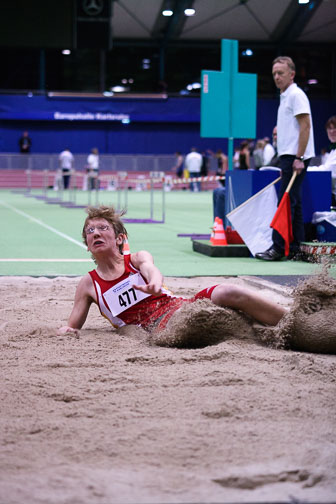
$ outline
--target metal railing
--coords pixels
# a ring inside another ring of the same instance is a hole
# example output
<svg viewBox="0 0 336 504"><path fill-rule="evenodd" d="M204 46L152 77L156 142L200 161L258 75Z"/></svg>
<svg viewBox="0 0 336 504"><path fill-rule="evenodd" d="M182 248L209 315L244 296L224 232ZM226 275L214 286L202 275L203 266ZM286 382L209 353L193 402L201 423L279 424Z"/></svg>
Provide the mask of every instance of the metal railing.
<svg viewBox="0 0 336 504"><path fill-rule="evenodd" d="M129 172L136 171L144 171L148 172L153 171L170 171L175 163L175 156L171 155L109 155L103 154L98 157L100 162L99 167L101 171L125 171ZM59 154L24 154L0 153L0 169L45 170L54 171L59 168ZM87 154L74 154L74 168L77 170L84 170L87 165Z"/></svg>
<svg viewBox="0 0 336 504"><path fill-rule="evenodd" d="M136 171L142 171L146 172L157 171L167 172L172 170L176 163L176 159L174 155L144 155L102 154L98 157L100 162L99 167L100 171L125 171L129 172ZM59 167L59 154L28 154L0 153L0 170L12 169L33 170L43 170L56 171ZM86 168L88 154L74 154L74 169L80 171ZM215 158L210 158L210 171L216 171L217 161Z"/></svg>

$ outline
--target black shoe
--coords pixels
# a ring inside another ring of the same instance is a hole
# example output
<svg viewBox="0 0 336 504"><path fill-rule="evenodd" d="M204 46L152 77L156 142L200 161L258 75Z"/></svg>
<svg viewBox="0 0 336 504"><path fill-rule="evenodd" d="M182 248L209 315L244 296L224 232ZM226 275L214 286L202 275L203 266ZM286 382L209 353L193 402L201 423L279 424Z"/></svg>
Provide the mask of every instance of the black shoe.
<svg viewBox="0 0 336 504"><path fill-rule="evenodd" d="M254 256L258 259L269 261L277 261L281 260L284 256L283 253L278 252L274 247L270 247L269 249L263 252L258 253Z"/></svg>

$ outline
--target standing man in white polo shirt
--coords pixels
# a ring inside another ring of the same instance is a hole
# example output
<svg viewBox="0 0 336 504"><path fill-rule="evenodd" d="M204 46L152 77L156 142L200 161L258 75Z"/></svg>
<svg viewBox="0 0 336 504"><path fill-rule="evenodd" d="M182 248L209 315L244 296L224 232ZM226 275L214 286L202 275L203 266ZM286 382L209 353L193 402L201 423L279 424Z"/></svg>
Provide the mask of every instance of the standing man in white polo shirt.
<svg viewBox="0 0 336 504"><path fill-rule="evenodd" d="M99 152L97 148L93 148L87 159L88 169L89 167L88 178L88 189L90 190L99 189L99 182L98 178L99 172Z"/></svg>
<svg viewBox="0 0 336 504"><path fill-rule="evenodd" d="M280 56L273 61L272 74L276 86L280 91L280 102L277 120L277 149L280 160L279 166L282 171L281 185L279 193L279 203L294 172L298 172L295 181L289 193L290 197L293 234L294 239L290 246L290 254L287 258L294 258L300 251L300 242L304 240L304 228L301 187L310 159L315 156L312 119L309 101L305 93L294 83L295 71L295 65L291 58L286 56ZM284 257L284 240L277 231L273 230L272 236L273 244L268 250L256 254L255 258L271 261L278 261Z"/></svg>
<svg viewBox="0 0 336 504"><path fill-rule="evenodd" d="M195 147L191 147L191 152L186 155L184 164L186 169L188 170L191 178L196 178L201 176L201 169L203 161L202 155L199 153ZM201 186L201 182L191 182L190 189L192 192L196 192L200 191Z"/></svg>
<svg viewBox="0 0 336 504"><path fill-rule="evenodd" d="M69 189L71 174L74 162L74 158L69 148L67 148L59 154L59 161L60 167L62 171L63 183L63 189Z"/></svg>

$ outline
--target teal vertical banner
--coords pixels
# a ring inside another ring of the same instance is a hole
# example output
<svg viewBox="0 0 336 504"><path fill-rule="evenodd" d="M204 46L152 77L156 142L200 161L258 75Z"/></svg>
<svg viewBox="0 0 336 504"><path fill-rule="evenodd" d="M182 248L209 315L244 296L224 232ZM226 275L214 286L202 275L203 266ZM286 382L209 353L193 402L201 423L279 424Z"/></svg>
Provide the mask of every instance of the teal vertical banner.
<svg viewBox="0 0 336 504"><path fill-rule="evenodd" d="M231 136L235 138L256 138L256 123L257 89L257 74L249 74L239 73L233 76L233 83L231 96L232 104L232 117L231 115L232 125Z"/></svg>
<svg viewBox="0 0 336 504"><path fill-rule="evenodd" d="M215 71L203 70L201 76L202 83L201 96L201 137L224 138L229 138L232 143L233 138L256 138L256 132L257 80L257 74L246 74L238 72L238 41L234 40L227 40L223 39L221 42L221 71Z"/></svg>
<svg viewBox="0 0 336 504"><path fill-rule="evenodd" d="M229 136L230 130L230 83L227 75L221 72L211 71L202 71L201 77L202 83L201 106L201 137L216 137L225 138Z"/></svg>

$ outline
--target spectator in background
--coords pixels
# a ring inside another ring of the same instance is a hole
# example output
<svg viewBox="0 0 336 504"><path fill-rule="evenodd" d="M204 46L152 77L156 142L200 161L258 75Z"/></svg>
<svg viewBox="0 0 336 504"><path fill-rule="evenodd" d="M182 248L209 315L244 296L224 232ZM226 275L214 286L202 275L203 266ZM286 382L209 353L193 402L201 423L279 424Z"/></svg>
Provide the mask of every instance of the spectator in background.
<svg viewBox="0 0 336 504"><path fill-rule="evenodd" d="M217 176L225 176L226 172L228 169L228 160L227 156L223 153L221 149L218 149L216 153L217 163L216 177ZM219 181L222 186L225 186L225 179Z"/></svg>
<svg viewBox="0 0 336 504"><path fill-rule="evenodd" d="M98 178L99 172L99 152L97 148L92 148L90 153L87 159L88 171L88 190L98 189L99 187L99 182Z"/></svg>
<svg viewBox="0 0 336 504"><path fill-rule="evenodd" d="M239 150L239 169L242 170L246 170L250 168L250 157L249 142L245 140L246 141L241 142Z"/></svg>
<svg viewBox="0 0 336 504"><path fill-rule="evenodd" d="M275 167L280 167L280 159L277 153L277 129L276 125L273 129L272 136L272 146L274 151L274 155L266 166Z"/></svg>
<svg viewBox="0 0 336 504"><path fill-rule="evenodd" d="M211 154L209 150L205 151L203 151L201 155L202 155L202 162L201 171L200 173L201 177L207 177L209 173L210 169L210 154ZM203 190L203 184L201 181L201 187ZM207 182L204 182L205 186L207 185Z"/></svg>
<svg viewBox="0 0 336 504"><path fill-rule="evenodd" d="M181 179L185 179L189 178L189 174L188 170L186 170L184 162L184 158L181 152L177 151L176 153L175 151L176 160L176 164L172 167L172 171L174 171L175 172L177 177ZM177 187L183 189L181 190L186 190L188 189L188 185L189 184L180 182Z"/></svg>
<svg viewBox="0 0 336 504"><path fill-rule="evenodd" d="M68 189L69 187L71 175L72 167L73 169L74 158L69 148L67 148L59 154L59 161L60 167L62 171L63 183L63 189Z"/></svg>
<svg viewBox="0 0 336 504"><path fill-rule="evenodd" d="M208 150L202 152L202 161L201 172L201 176L208 176L208 174L210 170L210 151Z"/></svg>
<svg viewBox="0 0 336 504"><path fill-rule="evenodd" d="M239 160L240 152L239 148L235 147L234 151L233 162L233 168L235 169L239 169L240 164Z"/></svg>
<svg viewBox="0 0 336 504"><path fill-rule="evenodd" d="M331 142L328 155L325 158L324 162L319 166L309 166L308 171L330 171L332 179L332 206L336 208L336 115L329 118L325 126L329 141Z"/></svg>
<svg viewBox="0 0 336 504"><path fill-rule="evenodd" d="M324 147L321 150L321 164L325 164L326 161L329 155L328 149Z"/></svg>
<svg viewBox="0 0 336 504"><path fill-rule="evenodd" d="M271 143L269 137L264 137L264 140L265 144L263 152L263 166L266 166L271 165L271 160L274 158L275 154L275 149Z"/></svg>
<svg viewBox="0 0 336 504"><path fill-rule="evenodd" d="M177 177L180 178L184 177L183 176L183 165L184 159L182 154L180 154L182 153L178 151L176 152L175 153L176 159L176 163L171 170L175 172Z"/></svg>
<svg viewBox="0 0 336 504"><path fill-rule="evenodd" d="M254 139L247 139L249 152L250 152L250 155L252 155L253 151L255 148L255 143Z"/></svg>
<svg viewBox="0 0 336 504"><path fill-rule="evenodd" d="M22 135L19 140L19 143L20 153L30 153L32 142L30 137L28 131L24 131Z"/></svg>
<svg viewBox="0 0 336 504"><path fill-rule="evenodd" d="M223 186L221 186L216 188L213 191L213 207L214 221L216 217L222 218L223 226L225 226L225 204L226 188Z"/></svg>
<svg viewBox="0 0 336 504"><path fill-rule="evenodd" d="M193 148L192 146L191 151L185 158L185 168L188 170L190 178L195 178L200 177L200 174L203 160L201 155L194 146ZM193 192L197 192L201 190L200 182L190 182L190 190Z"/></svg>
<svg viewBox="0 0 336 504"><path fill-rule="evenodd" d="M260 167L264 166L264 152L265 144L264 140L259 139L256 143L256 144L255 148L253 152L253 157L255 171L260 169Z"/></svg>
<svg viewBox="0 0 336 504"><path fill-rule="evenodd" d="M277 154L277 127L275 126L272 133L272 146L269 142L269 138L267 136L262 140L266 143L263 152L263 158L264 164L260 168L264 170L268 168L273 169L274 167L279 168L280 160ZM272 153L272 157L270 157L271 155Z"/></svg>

